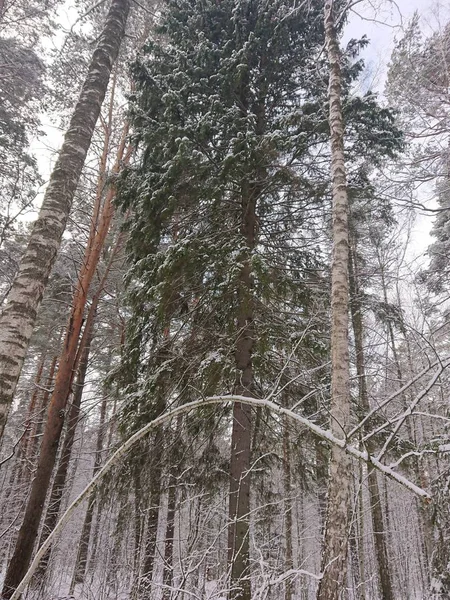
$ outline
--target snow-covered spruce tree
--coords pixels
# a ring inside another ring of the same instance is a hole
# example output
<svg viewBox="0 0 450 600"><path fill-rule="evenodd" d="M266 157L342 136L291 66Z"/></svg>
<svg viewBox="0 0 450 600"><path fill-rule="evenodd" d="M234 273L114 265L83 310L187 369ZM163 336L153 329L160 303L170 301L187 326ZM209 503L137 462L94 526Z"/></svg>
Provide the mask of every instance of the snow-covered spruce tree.
<svg viewBox="0 0 450 600"><path fill-rule="evenodd" d="M168 399L176 393L179 403L188 399L194 387L202 393L234 393L251 395L267 386L269 356L263 350L274 345L276 334L283 326L284 345L292 333L304 330L302 313L296 308L305 305L306 279L318 262L300 246L288 243L293 231L293 220L288 217L295 194L299 207L305 199L301 176L292 166L304 152L306 138L314 133L315 116L300 112L297 89L306 87L322 37L317 8L293 18L281 3L225 2L221 4L170 3L163 29L170 43L166 46L148 46L144 59L135 69L138 87L134 111L136 136L143 151L141 164L127 176L121 197L125 207L132 204L134 217L130 225L130 247L134 264L131 276L131 298L135 311L125 366L133 361L141 400L132 409L141 414L154 390L170 373L172 389L165 390ZM248 407L237 404L234 409L230 474L229 562L233 597L250 598L248 525L250 474L251 413ZM276 249L270 250L270 237L285 239L284 265L278 258ZM285 319L275 301L290 297L292 317ZM153 370L162 351L150 352L155 338L159 347L164 339L167 349L157 371ZM175 385L187 369L192 386ZM293 269L299 275L294 289L286 271ZM257 248L265 238L266 255ZM290 136L281 133L290 128Z"/></svg>
<svg viewBox="0 0 450 600"><path fill-rule="evenodd" d="M128 277L131 317L120 377L129 399L123 419L125 428L133 429L172 402L184 402L199 394L226 393L266 395L280 384L280 372L291 355L298 368L321 360L328 344L323 309L328 297L322 276L324 253L318 241L324 236L323 205L328 193L328 125L326 117L326 70L321 53L324 40L321 2L295 9L280 2L229 1L221 2L169 2L160 28L165 44L149 43L133 70L137 89L132 98L133 128L140 159L122 181L120 199L123 209L133 208L129 223L131 269ZM235 404L231 442L229 554L232 597L250 599L249 508L252 413L247 407ZM379 109L372 95L349 102L346 110L351 121L349 144L356 156L364 134L377 148L380 130L386 147L396 138L390 114ZM362 67L345 62L343 89L347 90ZM298 399L299 386L284 380L283 401Z"/></svg>

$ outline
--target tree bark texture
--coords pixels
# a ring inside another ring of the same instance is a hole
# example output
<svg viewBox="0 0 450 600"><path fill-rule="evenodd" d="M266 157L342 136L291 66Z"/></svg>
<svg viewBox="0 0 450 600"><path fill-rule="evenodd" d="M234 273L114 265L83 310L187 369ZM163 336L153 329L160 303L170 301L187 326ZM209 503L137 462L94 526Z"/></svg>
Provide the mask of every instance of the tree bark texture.
<svg viewBox="0 0 450 600"><path fill-rule="evenodd" d="M169 473L168 490L168 497L167 516L165 542L164 559L163 584L163 600L170 600L172 595L173 573L173 555L175 526L176 504L176 489L177 479L175 475L175 468L172 464L171 472Z"/></svg>
<svg viewBox="0 0 450 600"><path fill-rule="evenodd" d="M233 408L230 473L229 502L228 561L231 578L230 600L251 600L249 548L250 481L251 451L252 434L251 429L251 407L245 404L236 403ZM255 245L256 215L256 205L257 193L248 191L243 192L241 231L246 241L248 255L243 262L243 266L240 277L239 294L239 310L237 320L238 337L235 352L235 361L237 372L235 394L249 396L254 395L253 382L252 354L254 343L253 304L253 280L250 261L250 254Z"/></svg>
<svg viewBox="0 0 450 600"><path fill-rule="evenodd" d="M107 88L113 63L117 57L124 34L129 8L129 0L112 0L102 33L93 55L85 81L45 194L39 216L33 228L29 242L0 318L0 437L3 431L34 326L37 314L49 276L57 255L72 203ZM5 587L5 593L10 594Z"/></svg>
<svg viewBox="0 0 450 600"><path fill-rule="evenodd" d="M331 393L330 412L332 433L339 438L344 438L350 421L350 383L348 329L349 292L348 273L349 236L348 227L348 202L344 153L344 125L341 100L341 78L340 51L335 27L332 0L326 0L324 20L327 52L329 63L329 118L331 141L331 167L333 208L332 213L333 253L331 273ZM349 511L352 465L348 455L337 446L332 446L330 459L327 510L322 563L322 577L319 583L316 600L338 600L345 595L347 580L348 518Z"/></svg>

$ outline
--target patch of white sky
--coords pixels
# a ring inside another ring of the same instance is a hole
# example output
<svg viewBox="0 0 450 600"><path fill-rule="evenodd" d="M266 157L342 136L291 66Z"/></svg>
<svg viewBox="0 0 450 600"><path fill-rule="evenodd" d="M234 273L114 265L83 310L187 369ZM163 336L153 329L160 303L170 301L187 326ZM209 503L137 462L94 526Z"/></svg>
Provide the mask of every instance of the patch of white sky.
<svg viewBox="0 0 450 600"><path fill-rule="evenodd" d="M57 115L44 112L40 118L41 122L40 135L31 141L31 147L33 153L34 153L38 162L39 169L45 181L47 181L49 177L57 156L57 153L63 141L64 133ZM59 7L56 19L58 26L56 33L52 37L42 40L42 45L44 60L47 54L52 57L64 51L64 44L71 29L77 26L80 16L79 10L75 6L73 0L67 0Z"/></svg>

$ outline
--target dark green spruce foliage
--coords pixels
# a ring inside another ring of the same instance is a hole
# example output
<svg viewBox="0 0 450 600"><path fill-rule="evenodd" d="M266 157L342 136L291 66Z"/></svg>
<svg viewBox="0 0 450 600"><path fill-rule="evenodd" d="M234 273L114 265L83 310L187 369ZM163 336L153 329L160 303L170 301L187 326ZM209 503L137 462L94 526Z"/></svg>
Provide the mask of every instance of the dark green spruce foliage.
<svg viewBox="0 0 450 600"><path fill-rule="evenodd" d="M139 159L122 180L119 201L123 210L132 209L128 223L131 264L128 279L130 319L127 342L119 378L129 397L123 425L132 430L160 412L165 406L217 393L231 393L235 382L234 349L239 278L243 258L248 249L240 229L243 190L246 185L258 188L256 235L257 242L251 257L254 284L255 344L253 359L257 393L262 397L270 392L289 356L292 363L283 375L283 403L303 395L307 369L324 362L328 347L326 306L328 301L327 264L328 159L327 78L323 55L322 2L313 2L303 5L277 0L176 0L168 3L159 33L161 42L148 43L139 61L132 68L137 90L131 99L133 128ZM346 59L346 91L350 94L345 106L349 132L348 156L358 174L362 154L375 165L382 154L393 154L400 142L390 111L379 108L372 93L362 97L352 94L352 84L362 69L362 63L352 61L363 42L351 42ZM303 371L302 384L286 382ZM328 376L319 371L314 382ZM310 410L318 411L315 399Z"/></svg>

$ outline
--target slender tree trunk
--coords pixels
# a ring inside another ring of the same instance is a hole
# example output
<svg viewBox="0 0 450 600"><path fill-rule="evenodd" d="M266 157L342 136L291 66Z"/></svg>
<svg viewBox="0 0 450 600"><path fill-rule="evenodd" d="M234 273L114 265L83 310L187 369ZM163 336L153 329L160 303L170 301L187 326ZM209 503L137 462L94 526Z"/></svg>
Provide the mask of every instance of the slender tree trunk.
<svg viewBox="0 0 450 600"><path fill-rule="evenodd" d="M141 561L141 554L143 531L143 527L142 490L141 471L143 466L139 461L134 467L133 472L134 494L134 542L133 565L133 582L130 596L134 600L138 600L139 584L139 572Z"/></svg>
<svg viewBox="0 0 450 600"><path fill-rule="evenodd" d="M292 546L293 524L292 489L291 476L291 445L289 431L289 425L286 417L283 420L283 475L284 497L284 513L285 545L285 571L292 570L294 565L293 560L293 550ZM285 600L293 600L293 583L292 578L287 578L285 585Z"/></svg>
<svg viewBox="0 0 450 600"><path fill-rule="evenodd" d="M349 539L349 548L351 571L351 577L349 577L349 588L354 590L354 596L356 600L363 600L361 588L359 562L357 538L357 524L355 519L351 524Z"/></svg>
<svg viewBox="0 0 450 600"><path fill-rule="evenodd" d="M145 534L142 538L144 545L142 570L141 570L137 587L138 592L136 597L140 600L150 600L156 547L158 523L161 501L161 485L162 467L163 447L164 446L162 429L158 429L152 442L152 464L150 470L150 485Z"/></svg>
<svg viewBox="0 0 450 600"><path fill-rule="evenodd" d="M320 523L320 530L323 537L325 530L327 498L326 490L329 459L328 447L318 438L314 438L315 456L315 473L317 485L317 501L318 515Z"/></svg>
<svg viewBox="0 0 450 600"><path fill-rule="evenodd" d="M66 482L75 436L80 414L81 402L89 360L90 351L93 334L93 327L95 318L94 316L88 326L90 330L85 330L85 344L82 344L82 351L75 390L69 413L67 429L61 453L61 456L54 480L52 488L39 544L40 547L54 528L58 519L64 491L66 486ZM38 583L42 578L47 570L50 558L51 548L42 559L38 569L35 574L35 583Z"/></svg>
<svg viewBox="0 0 450 600"><path fill-rule="evenodd" d="M171 470L169 477L168 488L168 498L167 517L165 543L163 582L164 586L163 591L163 600L169 600L171 596L173 580L173 554L175 525L176 503L176 478L174 473L175 467L173 464Z"/></svg>
<svg viewBox="0 0 450 600"><path fill-rule="evenodd" d="M56 368L58 363L58 356L55 355L52 360L50 366L47 376L44 392L42 396L38 412L38 416L35 423L30 436L30 439L27 450L27 463L34 465L34 462L38 453L39 442L42 432L48 405L52 390Z"/></svg>
<svg viewBox="0 0 450 600"><path fill-rule="evenodd" d="M84 521L76 559L74 573L72 581L70 594L72 594L76 584L80 584L84 582L87 566L89 546L91 539L91 533L95 506L97 497L96 493L93 493L89 499L88 505ZM93 472L92 477L96 475L101 467L104 436L104 430L106 417L107 403L107 395L105 394L102 400L100 411L100 417L97 438Z"/></svg>
<svg viewBox="0 0 450 600"><path fill-rule="evenodd" d="M383 600L395 600L393 590L387 546L387 542L384 527L381 500L376 470L369 467L368 476L368 486L375 551L380 586ZM350 289L350 305L356 352L356 367L359 389L359 407L363 414L367 414L370 410L367 385L363 339L362 307L359 298L359 290L355 250L353 246L350 250L349 257ZM370 455L375 455L376 449L370 437L365 444ZM370 433L370 428L367 423L366 433Z"/></svg>
<svg viewBox="0 0 450 600"><path fill-rule="evenodd" d="M49 276L57 255L75 193L108 84L112 66L116 59L124 32L129 9L129 0L112 0L102 33L93 56L82 90L46 191L39 216L34 226L29 242L0 318L0 433L1 437L32 333L36 317ZM3 596L8 598L24 566L30 560L26 551L20 560L14 558L6 577Z"/></svg>
<svg viewBox="0 0 450 600"><path fill-rule="evenodd" d="M363 462L360 462L359 467L359 479L358 502L358 540L359 560L359 564L361 587L361 595L360 593L361 600L366 600L367 593L366 590L366 566L364 542L365 538L365 528L364 511L363 492L364 470Z"/></svg>
<svg viewBox="0 0 450 600"><path fill-rule="evenodd" d="M30 438L33 427L32 421L35 418L36 406L39 395L42 377L46 358L46 352L44 351L40 361L35 379L34 386L29 406L27 410L27 414L25 424L25 433L20 444L18 458L25 460L28 454L28 449L30 442Z"/></svg>
<svg viewBox="0 0 450 600"><path fill-rule="evenodd" d="M348 315L349 303L348 270L349 239L348 226L348 204L344 150L344 126L341 102L341 77L340 52L335 27L332 0L326 0L324 19L327 51L330 67L329 92L331 143L331 162L333 209L333 256L331 274L331 320L331 400L330 404L331 430L336 437L343 438L350 423L350 374L349 370ZM319 583L316 600L338 600L344 596L347 578L348 520L350 500L352 465L348 455L341 449L333 445L330 458L327 512L322 561L322 577Z"/></svg>

